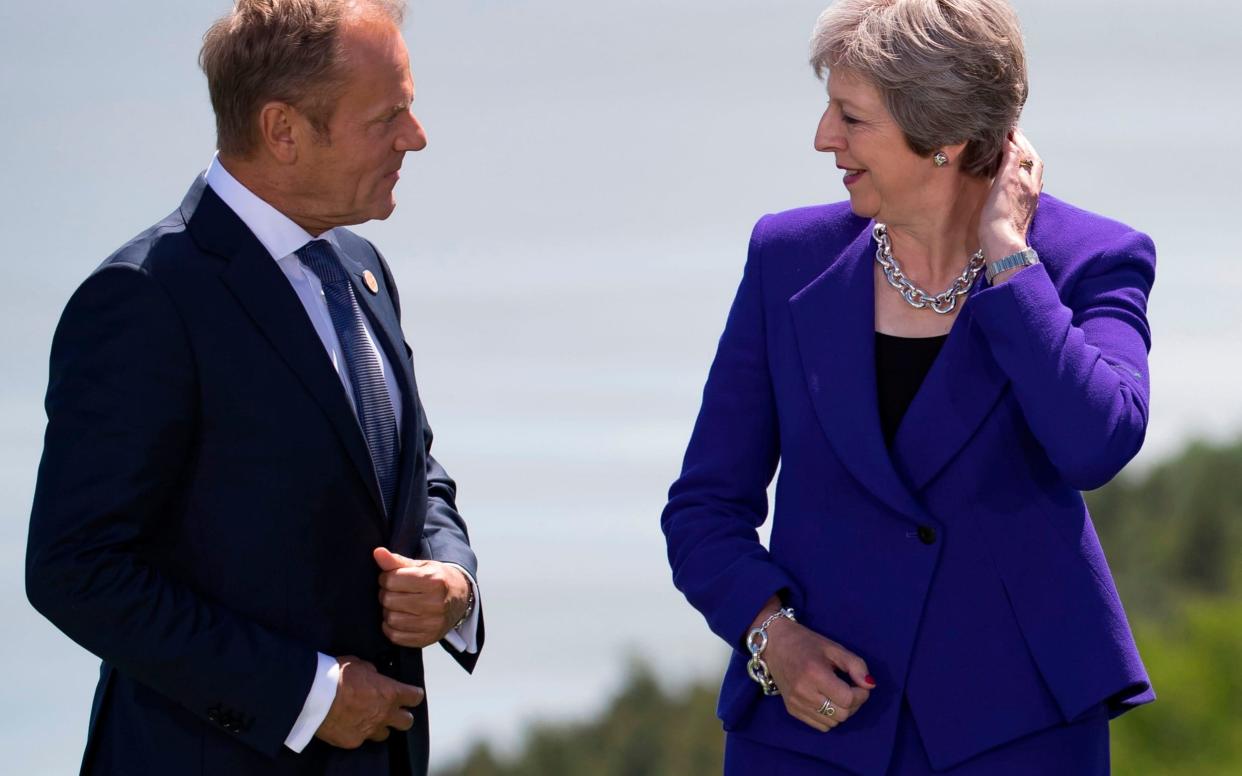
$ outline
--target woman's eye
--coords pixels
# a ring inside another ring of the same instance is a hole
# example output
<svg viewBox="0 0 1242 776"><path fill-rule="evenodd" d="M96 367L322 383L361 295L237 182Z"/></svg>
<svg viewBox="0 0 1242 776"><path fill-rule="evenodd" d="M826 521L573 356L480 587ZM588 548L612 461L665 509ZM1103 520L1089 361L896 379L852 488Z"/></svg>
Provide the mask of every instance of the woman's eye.
<svg viewBox="0 0 1242 776"><path fill-rule="evenodd" d="M847 124L855 124L859 123L857 119L853 117L843 113L842 116L843 121Z"/></svg>

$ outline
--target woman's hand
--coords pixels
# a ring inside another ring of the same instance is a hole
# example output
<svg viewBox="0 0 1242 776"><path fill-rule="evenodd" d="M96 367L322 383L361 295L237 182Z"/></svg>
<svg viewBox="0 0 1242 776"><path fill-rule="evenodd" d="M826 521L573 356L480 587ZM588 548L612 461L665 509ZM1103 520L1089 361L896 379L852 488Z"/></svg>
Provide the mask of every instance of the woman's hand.
<svg viewBox="0 0 1242 776"><path fill-rule="evenodd" d="M840 645L788 619L778 618L768 628L769 640L762 656L778 689L789 714L820 732L826 732L847 720L868 698L875 685L863 660ZM755 622L755 628L772 612L779 608L778 604L766 606ZM826 699L835 710L831 716L819 713ZM853 686L837 675L838 671L847 674Z"/></svg>
<svg viewBox="0 0 1242 776"><path fill-rule="evenodd" d="M1027 235L1042 191L1044 166L1032 145L1019 128L1014 128L1006 145L1000 166L981 214L979 225L979 240L987 261L994 262L1027 247Z"/></svg>

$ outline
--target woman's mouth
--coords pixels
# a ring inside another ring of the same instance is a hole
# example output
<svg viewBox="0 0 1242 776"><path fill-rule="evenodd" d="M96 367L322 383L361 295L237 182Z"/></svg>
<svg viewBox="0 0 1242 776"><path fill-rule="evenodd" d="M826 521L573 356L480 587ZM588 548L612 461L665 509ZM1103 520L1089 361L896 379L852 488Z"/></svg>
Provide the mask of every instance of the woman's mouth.
<svg viewBox="0 0 1242 776"><path fill-rule="evenodd" d="M857 182L865 172L864 170L845 169L845 175L843 179L844 185L848 187Z"/></svg>

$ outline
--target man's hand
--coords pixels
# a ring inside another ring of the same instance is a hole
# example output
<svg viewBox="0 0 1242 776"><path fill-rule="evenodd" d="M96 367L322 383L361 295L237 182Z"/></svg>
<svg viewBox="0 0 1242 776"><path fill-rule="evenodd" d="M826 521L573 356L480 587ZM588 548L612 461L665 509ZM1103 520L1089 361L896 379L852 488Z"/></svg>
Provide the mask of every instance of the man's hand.
<svg viewBox="0 0 1242 776"><path fill-rule="evenodd" d="M381 571L379 578L379 598L384 610L383 631L392 643L407 647L425 647L440 641L464 615L467 609L470 583L463 572L456 566L428 560L412 560L379 547L374 550L373 556Z"/></svg>
<svg viewBox="0 0 1242 776"><path fill-rule="evenodd" d="M326 717L316 732L316 737L333 746L348 749L358 748L367 740L382 741L388 739L391 727L401 731L409 730L413 724L413 716L407 708L419 705L423 701L424 691L418 687L402 683L380 674L372 664L352 656L337 657L340 668L336 695Z"/></svg>

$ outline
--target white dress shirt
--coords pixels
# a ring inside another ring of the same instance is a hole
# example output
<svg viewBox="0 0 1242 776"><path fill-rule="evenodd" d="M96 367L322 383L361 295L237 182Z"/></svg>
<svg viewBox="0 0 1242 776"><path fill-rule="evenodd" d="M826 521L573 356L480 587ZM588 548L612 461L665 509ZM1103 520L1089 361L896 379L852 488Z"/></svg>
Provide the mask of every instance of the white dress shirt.
<svg viewBox="0 0 1242 776"><path fill-rule="evenodd" d="M323 293L320 279L302 264L295 251L315 239L325 239L340 253L340 247L333 229L315 237L245 187L224 168L217 154L205 173L206 183L252 232L276 262L296 293L340 378L344 390L352 406L356 406L348 374L343 367L344 357ZM303 750L325 719L335 697L339 675L339 667L335 658L319 653L315 678L302 710L285 742L286 746L296 752ZM456 650L472 653L477 651L477 633L481 599L474 579L466 569L453 563L465 574L475 595L475 604L468 619L444 637ZM382 347L378 347L370 321L363 315L363 322L368 345L378 358L399 431L403 410L400 392L393 369Z"/></svg>

